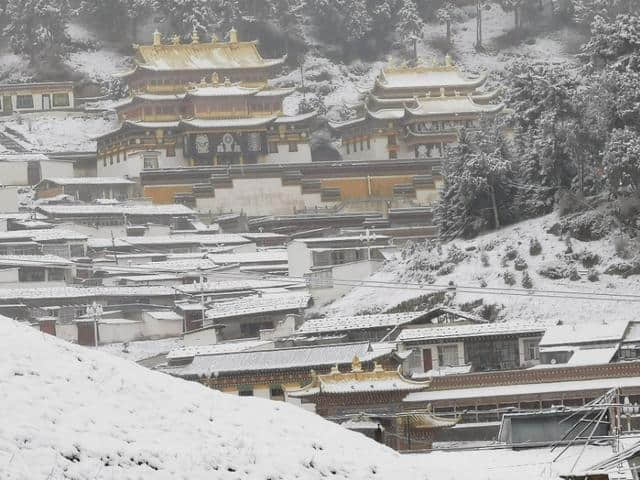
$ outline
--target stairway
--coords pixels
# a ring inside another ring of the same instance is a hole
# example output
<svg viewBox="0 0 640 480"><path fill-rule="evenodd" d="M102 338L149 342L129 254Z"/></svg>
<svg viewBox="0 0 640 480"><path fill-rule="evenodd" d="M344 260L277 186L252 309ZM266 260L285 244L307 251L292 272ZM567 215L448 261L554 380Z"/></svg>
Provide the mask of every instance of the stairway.
<svg viewBox="0 0 640 480"><path fill-rule="evenodd" d="M23 153L27 152L24 146L19 143L11 137L7 135L4 131L0 131L0 145L10 152L19 153Z"/></svg>

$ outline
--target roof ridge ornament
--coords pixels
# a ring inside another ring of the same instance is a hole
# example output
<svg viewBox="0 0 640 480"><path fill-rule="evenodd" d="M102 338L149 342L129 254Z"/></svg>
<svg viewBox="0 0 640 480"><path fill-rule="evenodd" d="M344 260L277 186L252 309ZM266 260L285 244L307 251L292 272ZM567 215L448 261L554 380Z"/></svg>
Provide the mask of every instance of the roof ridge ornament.
<svg viewBox="0 0 640 480"><path fill-rule="evenodd" d="M181 42L180 36L176 33L174 33L171 40L173 45L179 45Z"/></svg>
<svg viewBox="0 0 640 480"><path fill-rule="evenodd" d="M199 35L195 26L196 25L194 25L191 37L193 45L194 44L198 44L199 42Z"/></svg>
<svg viewBox="0 0 640 480"><path fill-rule="evenodd" d="M358 373L363 371L362 369L362 365L360 359L357 354L355 355L352 361L352 365L351 370L354 373Z"/></svg>

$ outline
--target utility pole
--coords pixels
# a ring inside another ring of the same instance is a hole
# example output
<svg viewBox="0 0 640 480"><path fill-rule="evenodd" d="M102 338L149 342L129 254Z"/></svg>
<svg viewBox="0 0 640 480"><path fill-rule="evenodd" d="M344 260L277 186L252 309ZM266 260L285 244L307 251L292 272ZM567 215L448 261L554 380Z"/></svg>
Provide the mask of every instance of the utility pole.
<svg viewBox="0 0 640 480"><path fill-rule="evenodd" d="M490 197L491 195L493 214L494 212L495 227L496 229L500 229L500 224L497 207L495 196L495 190L493 185L490 185Z"/></svg>
<svg viewBox="0 0 640 480"><path fill-rule="evenodd" d="M482 0L476 0L476 6L477 14L476 18L477 26L476 50L482 49Z"/></svg>

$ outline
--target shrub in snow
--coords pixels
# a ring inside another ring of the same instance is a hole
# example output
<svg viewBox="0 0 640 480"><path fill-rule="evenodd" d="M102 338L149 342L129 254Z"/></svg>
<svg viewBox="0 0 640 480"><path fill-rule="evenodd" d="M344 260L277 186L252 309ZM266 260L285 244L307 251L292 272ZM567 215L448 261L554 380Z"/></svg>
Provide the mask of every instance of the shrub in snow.
<svg viewBox="0 0 640 480"><path fill-rule="evenodd" d="M594 269L590 269L587 276L588 280L592 282L596 282L599 281L599 275L598 271Z"/></svg>
<svg viewBox="0 0 640 480"><path fill-rule="evenodd" d="M452 273L455 269L455 264L451 263L446 263L440 267L436 273L440 276L448 275Z"/></svg>
<svg viewBox="0 0 640 480"><path fill-rule="evenodd" d="M629 255L629 242L626 237L622 235L618 235L613 239L613 243L616 255L622 258L627 258Z"/></svg>
<svg viewBox="0 0 640 480"><path fill-rule="evenodd" d="M490 264L489 257L486 252L483 252L480 256L480 258L481 262L484 267L488 267Z"/></svg>
<svg viewBox="0 0 640 480"><path fill-rule="evenodd" d="M568 272L568 276L569 280L573 281L577 281L581 279L581 277L576 267L575 266L571 266Z"/></svg>
<svg viewBox="0 0 640 480"><path fill-rule="evenodd" d="M515 259L514 264L514 268L519 271L522 271L528 268L528 265L526 261L520 256L519 256Z"/></svg>
<svg viewBox="0 0 640 480"><path fill-rule="evenodd" d="M568 267L565 263L557 261L552 261L554 262L549 262L540 267L538 274L544 277L554 280L562 279L568 277Z"/></svg>
<svg viewBox="0 0 640 480"><path fill-rule="evenodd" d="M567 237L565 241L565 244L566 248L564 253L567 255L569 255L573 253L573 248L572 244L571 239L570 237Z"/></svg>
<svg viewBox="0 0 640 480"><path fill-rule="evenodd" d="M458 264L465 260L469 255L463 251L455 244L448 249L447 256L447 261L454 264Z"/></svg>
<svg viewBox="0 0 640 480"><path fill-rule="evenodd" d="M536 256L541 254L542 250L542 246L540 242L537 238L534 238L530 240L529 249L530 256Z"/></svg>
<svg viewBox="0 0 640 480"><path fill-rule="evenodd" d="M516 280L514 275L511 271L505 270L503 274L503 278L506 285L512 286L516 284Z"/></svg>
<svg viewBox="0 0 640 480"><path fill-rule="evenodd" d="M561 224L556 222L550 227L546 230L546 233L558 236L561 234L562 230L562 226Z"/></svg>
<svg viewBox="0 0 640 480"><path fill-rule="evenodd" d="M505 252L505 257L509 260L515 260L518 256L518 251L513 247L511 246L507 247L507 248Z"/></svg>
<svg viewBox="0 0 640 480"><path fill-rule="evenodd" d="M605 269L604 273L612 275L616 275L621 276L625 278L634 275L640 275L640 256L639 256L628 262L623 262L615 263L610 265Z"/></svg>
<svg viewBox="0 0 640 480"><path fill-rule="evenodd" d="M487 281L483 278L480 278L480 279L479 283L481 288L486 288L488 285Z"/></svg>
<svg viewBox="0 0 640 480"><path fill-rule="evenodd" d="M530 275L529 276L529 272L525 270L523 273L522 282L522 287L528 289L534 288L533 287L533 282Z"/></svg>
<svg viewBox="0 0 640 480"><path fill-rule="evenodd" d="M589 251L585 250L576 255L576 260L579 260L585 268L589 269L599 264L601 260L599 255Z"/></svg>
<svg viewBox="0 0 640 480"><path fill-rule="evenodd" d="M608 235L611 230L613 221L611 216L605 212L593 210L589 210L578 214L563 218L562 223L563 231L570 233L572 237L582 241L589 241L602 239Z"/></svg>

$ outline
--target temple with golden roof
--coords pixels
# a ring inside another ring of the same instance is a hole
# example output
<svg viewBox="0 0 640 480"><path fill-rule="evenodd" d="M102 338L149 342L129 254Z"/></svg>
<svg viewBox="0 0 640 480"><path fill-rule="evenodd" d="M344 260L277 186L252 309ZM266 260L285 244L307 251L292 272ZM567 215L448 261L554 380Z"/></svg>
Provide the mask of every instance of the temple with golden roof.
<svg viewBox="0 0 640 480"><path fill-rule="evenodd" d="M219 41L215 36L208 42L201 42L197 33L192 33L191 43L182 43L180 37L174 36L169 43L163 43L161 34L155 31L152 45L135 45L134 69L119 75L128 85L131 96L115 106L120 124L119 128L98 138L98 176L129 176L136 179L142 170L179 167L269 163L310 162L309 125L316 113L288 116L283 114L283 100L294 88L270 88L268 81L286 58L264 59L259 53L256 42L239 42L236 30L232 29L226 42Z"/></svg>
<svg viewBox="0 0 640 480"><path fill-rule="evenodd" d="M478 128L482 117L496 117L503 109L505 105L489 103L497 96L497 91L479 94L478 89L486 83L486 75L470 78L465 77L447 55L444 65L405 67L390 66L383 69L376 79L372 89L366 92L364 101L358 108L358 116L352 120L329 123L341 140L341 153L346 160L385 159L440 158L443 154L445 145L457 142L460 128Z"/></svg>

